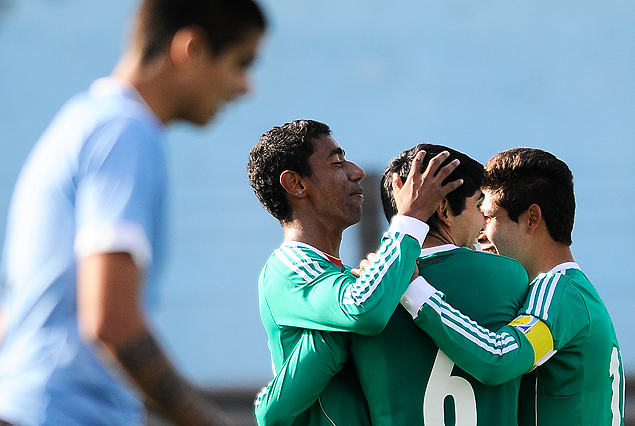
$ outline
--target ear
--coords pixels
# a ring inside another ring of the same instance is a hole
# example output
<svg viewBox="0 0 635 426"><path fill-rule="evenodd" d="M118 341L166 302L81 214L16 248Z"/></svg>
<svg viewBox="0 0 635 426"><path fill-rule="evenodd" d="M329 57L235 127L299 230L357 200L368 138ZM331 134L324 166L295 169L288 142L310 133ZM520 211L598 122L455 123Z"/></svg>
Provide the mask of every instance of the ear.
<svg viewBox="0 0 635 426"><path fill-rule="evenodd" d="M286 170L280 174L280 184L290 196L297 198L305 198L307 194L306 193L306 189L304 185L302 177L296 172L288 170Z"/></svg>
<svg viewBox="0 0 635 426"><path fill-rule="evenodd" d="M447 198L443 198L441 202L438 206L436 210L437 216L440 221L445 225L449 227L452 223L450 219L450 207Z"/></svg>
<svg viewBox="0 0 635 426"><path fill-rule="evenodd" d="M542 222L542 215L540 206L537 204L531 204L526 212L527 218L526 217L527 223L527 229L530 234L535 232Z"/></svg>
<svg viewBox="0 0 635 426"><path fill-rule="evenodd" d="M206 43L206 39L203 31L194 27L183 27L176 32L172 39L169 52L172 62L178 69L189 64L199 56L205 53L207 48Z"/></svg>

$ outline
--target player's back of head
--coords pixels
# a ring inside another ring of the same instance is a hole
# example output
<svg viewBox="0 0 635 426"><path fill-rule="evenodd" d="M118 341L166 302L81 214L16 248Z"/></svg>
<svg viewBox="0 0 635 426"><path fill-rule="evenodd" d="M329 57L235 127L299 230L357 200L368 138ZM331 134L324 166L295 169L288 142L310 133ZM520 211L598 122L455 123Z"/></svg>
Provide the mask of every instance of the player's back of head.
<svg viewBox="0 0 635 426"><path fill-rule="evenodd" d="M423 149L426 153L422 163L422 170L426 169L429 163L435 156L444 151L448 151L451 155L443 162L443 167L455 159L459 159L460 163L458 167L444 180L443 184L459 179L463 179L463 184L453 191L446 195L451 210L454 215L459 215L465 208L466 199L472 196L482 185L484 181L484 170L483 165L465 154L445 146L430 144L420 144L410 149L404 151L390 161L382 176L380 190L384 212L388 222L398 211L393 197L392 180L393 173L398 173L404 183L410 170L413 157ZM435 212L427 222L431 229L438 229L438 219Z"/></svg>

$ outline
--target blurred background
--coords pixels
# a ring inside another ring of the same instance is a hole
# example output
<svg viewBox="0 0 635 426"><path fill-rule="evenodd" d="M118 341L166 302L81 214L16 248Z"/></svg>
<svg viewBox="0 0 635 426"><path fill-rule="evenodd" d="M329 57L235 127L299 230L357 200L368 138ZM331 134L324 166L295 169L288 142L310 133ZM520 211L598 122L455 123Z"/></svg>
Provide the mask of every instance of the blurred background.
<svg viewBox="0 0 635 426"><path fill-rule="evenodd" d="M635 321L635 278L631 270L635 229L635 4L632 0L532 2L494 0L470 2L335 0L261 0L272 26L253 75L254 90L249 97L227 109L212 126L200 129L177 125L169 130L171 193L169 261L162 275L159 293L152 295L155 327L177 363L188 376L213 390L252 390L264 385L271 377L270 357L258 313L256 284L260 268L282 240L281 226L261 208L249 185L246 172L247 154L263 132L292 119L309 118L327 123L348 157L371 174L381 173L390 158L420 142L448 145L484 162L501 150L524 145L548 150L569 164L575 176L577 211L572 248L577 261L595 285L614 319L627 374L635 375L635 335L630 328ZM123 46L135 1L25 0L0 0L0 236L2 240L12 187L28 151L65 100L112 70ZM357 226L345 232L342 256L345 263L356 265L365 249ZM366 187L368 201L378 189L369 178Z"/></svg>

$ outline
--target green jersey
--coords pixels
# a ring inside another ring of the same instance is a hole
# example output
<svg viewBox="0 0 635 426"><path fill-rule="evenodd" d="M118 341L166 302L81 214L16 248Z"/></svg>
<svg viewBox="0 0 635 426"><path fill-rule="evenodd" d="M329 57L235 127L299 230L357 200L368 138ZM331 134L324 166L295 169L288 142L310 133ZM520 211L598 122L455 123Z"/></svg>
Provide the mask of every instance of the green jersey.
<svg viewBox="0 0 635 426"><path fill-rule="evenodd" d="M303 345L311 349L317 344L330 344L322 336L330 336L338 333L326 333L337 331L365 334L377 334L385 327L410 281L425 233L418 232L417 239L403 232L392 222L390 231L384 234L380 247L370 268L359 277L354 276L349 267L336 265L325 254L306 244L295 242L285 243L271 255L260 274L259 283L259 298L261 318L269 338L269 343L275 375L293 368L295 361L294 356L304 357ZM284 387L269 391L271 384L259 397L256 404L256 414L259 424L283 424L307 410L314 401L317 408L312 408L308 414L317 412L319 416L302 415L295 424L316 424L317 418L324 415L316 396L310 401L303 397L283 404L283 410L272 409L268 404L279 400L279 395L284 393ZM331 375L343 368L344 362L336 359ZM330 343L335 350L339 344L345 349L338 354L347 353L345 335L343 343ZM421 230L427 231L427 226L418 221ZM328 387L330 382L326 380L321 388ZM350 373L345 367L341 374ZM332 349L327 346L326 353Z"/></svg>
<svg viewBox="0 0 635 426"><path fill-rule="evenodd" d="M384 331L376 336L351 335L351 355L357 368L363 391L367 399L373 425L454 425L511 426L517 424L517 407L520 377L497 386L486 386L456 366L412 320L410 315L399 306ZM419 272L430 283L444 292L447 300L482 324L492 328L499 328L513 320L524 302L529 288L527 274L519 263L509 258L449 245L423 250L418 262Z"/></svg>
<svg viewBox="0 0 635 426"><path fill-rule="evenodd" d="M448 305L440 292L432 296L420 309L416 321L455 362L473 375L491 384L518 376L531 370L533 364L540 365L532 374L524 378L521 392L519 423L524 426L534 425L543 426L618 426L623 425L624 379L620 350L608 311L591 283L575 263L570 262L558 266L548 273L541 274L532 281L529 294L520 312L521 316L546 324L552 337L553 350L542 357L537 350L533 362L527 361L527 355L544 342L534 336L528 338L522 326L505 326L494 332L475 325L473 321Z"/></svg>
<svg viewBox="0 0 635 426"><path fill-rule="evenodd" d="M309 425L370 425L385 425L440 424L465 424L496 425L516 425L518 394L520 379L495 387L484 386L454 365L414 323L411 318L402 308L398 308L383 331L377 336L366 336L305 330L275 378L258 398L256 412L261 424L293 424L278 421L298 414L297 410L307 406L319 397L319 403L302 415L296 424ZM514 318L525 298L528 288L527 274L519 263L507 258L451 246L422 252L427 255L418 260L419 270L448 292L453 300L487 324L501 326ZM359 374L359 380L347 361L349 350ZM473 282L475 277L484 284L467 287L465 282ZM493 285L494 280L504 282L506 286ZM451 403L443 405L447 396ZM362 390L357 381L361 380Z"/></svg>

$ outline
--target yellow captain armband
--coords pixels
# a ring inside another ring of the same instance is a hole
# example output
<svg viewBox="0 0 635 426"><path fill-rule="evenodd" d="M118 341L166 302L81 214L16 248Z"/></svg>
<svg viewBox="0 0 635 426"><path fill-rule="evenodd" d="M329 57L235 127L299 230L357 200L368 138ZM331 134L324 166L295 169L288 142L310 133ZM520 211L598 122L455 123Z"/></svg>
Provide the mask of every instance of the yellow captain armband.
<svg viewBox="0 0 635 426"><path fill-rule="evenodd" d="M555 353L552 335L547 325L542 321L537 318L530 315L520 315L508 324L514 327L525 335L531 344L534 351L534 363L532 370L541 365L549 359Z"/></svg>

